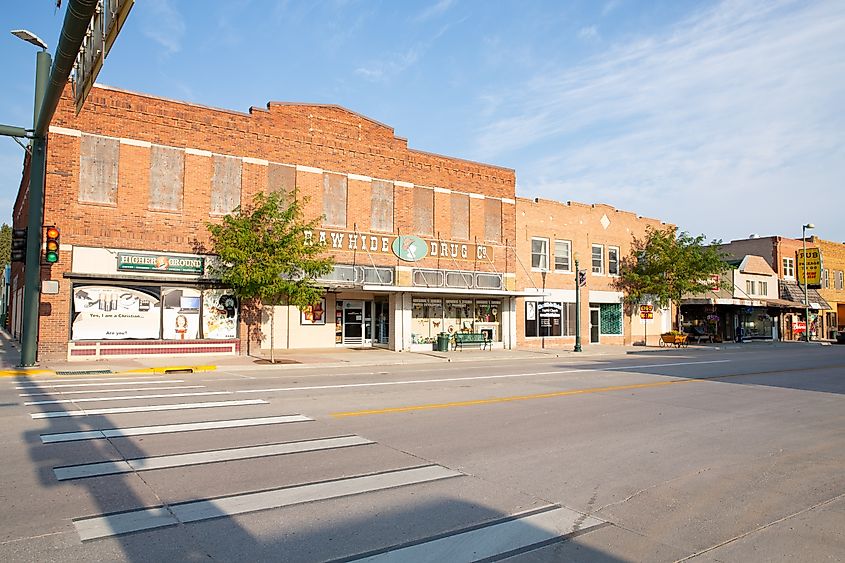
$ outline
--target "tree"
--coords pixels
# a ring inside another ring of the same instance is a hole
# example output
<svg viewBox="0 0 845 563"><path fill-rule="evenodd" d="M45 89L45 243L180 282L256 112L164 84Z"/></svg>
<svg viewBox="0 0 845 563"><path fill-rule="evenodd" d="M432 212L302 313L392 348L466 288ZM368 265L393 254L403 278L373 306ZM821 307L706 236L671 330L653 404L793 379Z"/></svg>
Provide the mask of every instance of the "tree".
<svg viewBox="0 0 845 563"><path fill-rule="evenodd" d="M616 287L625 293L624 300L628 306L634 306L649 298L659 307L664 308L673 300L679 312L681 298L686 294L697 294L709 291L712 287L712 276L723 274L731 268L725 260L726 255L718 250L719 241L714 240L708 246L705 235L692 236L686 232L678 232L674 226L661 230L649 227L642 239L634 237L630 255L622 261ZM680 332L680 315L676 315L679 321L677 327Z"/></svg>
<svg viewBox="0 0 845 563"><path fill-rule="evenodd" d="M10 263L11 257L12 228L4 222L0 228L0 264L5 265Z"/></svg>
<svg viewBox="0 0 845 563"><path fill-rule="evenodd" d="M211 268L224 284L229 285L240 299L259 299L261 308L270 304L270 361L274 364L274 307L284 303L302 308L319 302L325 291L316 284L316 278L331 271L334 260L324 256L324 245L314 243L307 234L319 226L319 219L308 221L304 220L303 206L305 202L295 196L288 201L284 194L274 192L269 194L257 193L250 205L237 207L233 213L224 217L220 224L207 224L211 237L212 251L220 257L218 265Z"/></svg>

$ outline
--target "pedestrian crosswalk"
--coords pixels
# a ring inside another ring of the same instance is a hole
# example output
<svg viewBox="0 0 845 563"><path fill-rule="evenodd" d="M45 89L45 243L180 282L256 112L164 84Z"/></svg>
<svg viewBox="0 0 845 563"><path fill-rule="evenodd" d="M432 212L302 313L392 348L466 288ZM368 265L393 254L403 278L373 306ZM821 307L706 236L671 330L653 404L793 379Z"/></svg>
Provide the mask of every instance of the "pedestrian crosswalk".
<svg viewBox="0 0 845 563"><path fill-rule="evenodd" d="M245 545L244 560L260 559L246 554L260 545L258 528L272 521L276 535L296 534L291 516L313 513L327 527L355 521L348 512L372 510L370 497L391 505L409 519L425 519L425 526L410 526L402 537L365 533L351 534L349 542L327 543L283 558L287 560L375 561L380 562L494 560L568 538L571 534L603 525L602 520L516 492L513 500L495 510L478 510L499 487L456 470L395 450L361 435L340 433L304 414L280 411L284 402L268 394L262 398L205 400L209 397L232 395L233 391L160 376L124 378L110 376L75 379L33 378L15 386L29 411L30 424L40 424L38 447L46 450L37 457L50 459L55 487L82 487L97 501L95 508L70 518L81 547L140 534L161 534L166 529L183 526L203 527L222 520ZM434 499L445 508L461 506L471 516L464 523L444 516L442 524L425 514ZM136 486L125 480L137 478L153 492L153 503L129 492ZM244 517L273 510L288 517L243 521Z"/></svg>

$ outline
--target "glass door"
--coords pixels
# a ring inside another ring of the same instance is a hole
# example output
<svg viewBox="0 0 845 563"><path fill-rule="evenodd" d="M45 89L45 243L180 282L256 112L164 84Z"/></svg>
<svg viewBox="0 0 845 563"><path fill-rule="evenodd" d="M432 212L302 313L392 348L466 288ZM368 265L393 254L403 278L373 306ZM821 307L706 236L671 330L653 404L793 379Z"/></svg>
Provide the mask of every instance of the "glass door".
<svg viewBox="0 0 845 563"><path fill-rule="evenodd" d="M374 316L375 324L375 337L373 341L374 345L389 346L389 322L390 316L389 305L389 301L385 300L379 300L374 303L375 312Z"/></svg>
<svg viewBox="0 0 845 563"><path fill-rule="evenodd" d="M364 303L361 301L343 301L343 344L362 344L364 333Z"/></svg>
<svg viewBox="0 0 845 563"><path fill-rule="evenodd" d="M594 308L590 307L590 343L599 343L600 327L600 311L598 308Z"/></svg>

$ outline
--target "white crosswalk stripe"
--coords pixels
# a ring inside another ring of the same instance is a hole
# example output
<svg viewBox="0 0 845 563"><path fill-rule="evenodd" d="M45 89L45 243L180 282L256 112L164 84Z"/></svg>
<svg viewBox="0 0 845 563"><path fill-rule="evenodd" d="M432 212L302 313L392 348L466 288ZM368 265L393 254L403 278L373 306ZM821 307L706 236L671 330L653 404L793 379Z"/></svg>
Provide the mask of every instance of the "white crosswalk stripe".
<svg viewBox="0 0 845 563"><path fill-rule="evenodd" d="M22 393L18 395L21 397L32 398L42 396L61 396L85 394L100 393L116 393L130 391L151 391L174 390L195 389L206 388L202 385L185 385L181 386L145 387L136 388L134 387L127 389L98 389L94 390L62 391L31 393Z"/></svg>
<svg viewBox="0 0 845 563"><path fill-rule="evenodd" d="M82 410L78 411L51 411L39 413L32 413L30 416L34 419L59 418L114 414L180 410L251 405L266 404L270 404L266 401L262 400L234 400L232 401L226 401L195 403L185 403L162 405L123 407Z"/></svg>
<svg viewBox="0 0 845 563"><path fill-rule="evenodd" d="M42 400L29 402L25 402L24 405L29 406L36 406L41 405L92 402L94 402L146 399L157 398L203 396L226 395L232 395L231 391L209 391L205 392L179 393L122 396L95 397L83 398L59 399Z"/></svg>

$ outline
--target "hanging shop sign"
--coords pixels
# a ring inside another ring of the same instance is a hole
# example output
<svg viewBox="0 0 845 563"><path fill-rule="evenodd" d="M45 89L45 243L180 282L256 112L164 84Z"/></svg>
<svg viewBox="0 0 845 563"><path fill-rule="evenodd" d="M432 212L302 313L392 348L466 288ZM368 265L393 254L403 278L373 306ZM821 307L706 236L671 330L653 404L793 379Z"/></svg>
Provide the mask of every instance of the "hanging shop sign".
<svg viewBox="0 0 845 563"><path fill-rule="evenodd" d="M153 271L169 273L202 275L204 271L204 257L191 257L160 254L132 253L120 253L118 256L117 270L122 271Z"/></svg>
<svg viewBox="0 0 845 563"><path fill-rule="evenodd" d="M798 258L796 266L796 271L798 283L802 285L806 283L809 286L821 287L822 273L822 257L819 248L807 248L805 253L804 249L798 249ZM805 278L805 270L806 272L806 281Z"/></svg>
<svg viewBox="0 0 845 563"><path fill-rule="evenodd" d="M413 235L387 236L337 231L320 230L318 231L305 231L305 244L319 243L326 246L329 251L357 251L372 254L393 254L403 261L415 262L427 257L461 260L493 260L492 252L490 246L426 239Z"/></svg>

